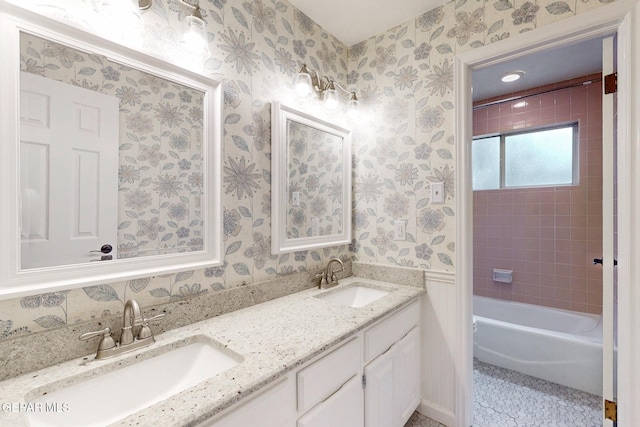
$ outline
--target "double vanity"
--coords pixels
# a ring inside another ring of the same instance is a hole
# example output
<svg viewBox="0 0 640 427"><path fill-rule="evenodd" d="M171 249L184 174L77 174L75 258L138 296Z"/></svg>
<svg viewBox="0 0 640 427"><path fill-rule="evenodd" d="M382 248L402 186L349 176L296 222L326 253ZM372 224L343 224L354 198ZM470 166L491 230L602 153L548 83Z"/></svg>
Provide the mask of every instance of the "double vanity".
<svg viewBox="0 0 640 427"><path fill-rule="evenodd" d="M0 424L18 426L52 425L56 426L155 425L179 426L196 425L220 427L245 425L276 426L354 426L403 425L419 403L419 296L425 291L421 288L353 277L341 281L339 286L325 290L314 288L160 334L153 345L99 361L93 355L70 361L5 381L0 389L0 402L15 402L16 411L0 412Z"/></svg>

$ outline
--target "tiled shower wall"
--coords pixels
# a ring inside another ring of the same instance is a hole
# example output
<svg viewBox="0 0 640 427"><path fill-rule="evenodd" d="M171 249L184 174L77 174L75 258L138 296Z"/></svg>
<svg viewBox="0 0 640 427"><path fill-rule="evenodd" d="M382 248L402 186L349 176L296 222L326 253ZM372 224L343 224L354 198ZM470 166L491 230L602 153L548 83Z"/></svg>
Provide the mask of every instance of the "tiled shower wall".
<svg viewBox="0 0 640 427"><path fill-rule="evenodd" d="M602 241L602 103L600 75L596 74L530 90L525 93L536 93L574 83L595 80L590 84L527 98L527 106L520 108L514 108L515 101L474 110L474 136L573 121L579 121L579 186L568 186L474 191L474 294L590 313L600 313L602 304L602 267L592 265L593 259L601 257ZM493 268L513 270L513 282L509 284L492 281ZM495 98L476 103L482 104Z"/></svg>

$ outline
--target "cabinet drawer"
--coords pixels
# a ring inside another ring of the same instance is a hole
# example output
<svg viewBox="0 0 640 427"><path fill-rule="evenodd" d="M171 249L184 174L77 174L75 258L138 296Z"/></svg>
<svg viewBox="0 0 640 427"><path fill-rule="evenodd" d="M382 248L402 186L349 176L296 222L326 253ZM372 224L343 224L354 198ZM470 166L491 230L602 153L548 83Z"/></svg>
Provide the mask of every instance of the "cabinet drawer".
<svg viewBox="0 0 640 427"><path fill-rule="evenodd" d="M294 387L293 378L288 376L268 386L266 390L258 392L257 396L250 396L237 407L233 407L229 412L221 417L217 417L206 421L196 427L227 427L250 426L273 427L285 427L290 426L295 419L294 392Z"/></svg>
<svg viewBox="0 0 640 427"><path fill-rule="evenodd" d="M361 342L358 337L354 337L350 341L298 372L297 377L297 396L298 410L304 412L321 402L339 389L342 385L359 372L361 356Z"/></svg>
<svg viewBox="0 0 640 427"><path fill-rule="evenodd" d="M364 427L364 415L363 408L364 402L360 376L355 376L350 380L333 395L297 420L297 427Z"/></svg>
<svg viewBox="0 0 640 427"><path fill-rule="evenodd" d="M366 331L364 335L365 345L365 364L386 351L396 342L406 335L409 331L419 323L420 310L419 309L419 302L415 301L410 305L391 315Z"/></svg>

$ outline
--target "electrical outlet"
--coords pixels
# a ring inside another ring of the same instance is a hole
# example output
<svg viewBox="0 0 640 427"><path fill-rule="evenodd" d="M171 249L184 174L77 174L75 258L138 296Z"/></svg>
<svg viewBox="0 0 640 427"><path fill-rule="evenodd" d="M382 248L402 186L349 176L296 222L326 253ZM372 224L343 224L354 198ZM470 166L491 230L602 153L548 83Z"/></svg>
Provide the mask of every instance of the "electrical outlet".
<svg viewBox="0 0 640 427"><path fill-rule="evenodd" d="M443 204L445 201L445 193L444 182L435 182L430 184L430 188L431 204Z"/></svg>
<svg viewBox="0 0 640 427"><path fill-rule="evenodd" d="M406 240L406 220L395 220L394 223L394 239L397 241L402 241Z"/></svg>

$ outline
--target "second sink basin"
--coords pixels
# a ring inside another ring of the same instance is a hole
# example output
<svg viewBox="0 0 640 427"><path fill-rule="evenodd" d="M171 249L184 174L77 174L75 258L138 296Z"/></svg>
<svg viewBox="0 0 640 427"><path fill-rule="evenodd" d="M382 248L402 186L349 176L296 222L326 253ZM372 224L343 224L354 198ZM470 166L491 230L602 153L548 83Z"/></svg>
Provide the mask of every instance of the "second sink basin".
<svg viewBox="0 0 640 427"><path fill-rule="evenodd" d="M112 423L196 385L201 382L241 363L241 357L206 342L196 341L159 355L65 387L49 393L40 390L38 394L45 394L30 401L41 408L57 408L58 412L49 410L29 413L29 421L31 426L104 426Z"/></svg>
<svg viewBox="0 0 640 427"><path fill-rule="evenodd" d="M355 308L359 308L367 305L389 294L389 291L387 291L370 287L363 283L358 282L343 289L328 292L323 294L317 295L317 297L337 304Z"/></svg>

